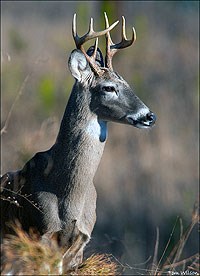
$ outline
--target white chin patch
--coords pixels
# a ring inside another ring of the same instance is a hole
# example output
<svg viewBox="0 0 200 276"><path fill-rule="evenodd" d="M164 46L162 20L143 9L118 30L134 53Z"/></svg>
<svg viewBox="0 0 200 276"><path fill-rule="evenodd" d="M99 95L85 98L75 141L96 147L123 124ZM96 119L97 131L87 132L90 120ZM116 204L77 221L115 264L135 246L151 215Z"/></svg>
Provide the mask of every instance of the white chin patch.
<svg viewBox="0 0 200 276"><path fill-rule="evenodd" d="M138 123L135 125L137 128L144 129L150 128L150 125L148 124L142 124Z"/></svg>

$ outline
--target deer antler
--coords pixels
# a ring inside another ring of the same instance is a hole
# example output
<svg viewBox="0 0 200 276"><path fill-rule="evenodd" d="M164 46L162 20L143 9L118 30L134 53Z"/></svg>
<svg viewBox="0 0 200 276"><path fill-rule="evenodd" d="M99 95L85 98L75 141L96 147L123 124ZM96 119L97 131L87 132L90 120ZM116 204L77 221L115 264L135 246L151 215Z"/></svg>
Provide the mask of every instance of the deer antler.
<svg viewBox="0 0 200 276"><path fill-rule="evenodd" d="M122 39L120 43L116 44L113 43L109 31L106 32L106 57L105 59L106 67L113 71L112 63L112 59L115 53L120 49L122 49L131 46L136 39L136 32L133 26L132 31L132 39L128 40L127 40L126 36L125 27L125 19L123 15L122 17ZM109 27L109 25L108 18L106 12L104 13L105 19L105 24L107 31Z"/></svg>
<svg viewBox="0 0 200 276"><path fill-rule="evenodd" d="M80 49L83 53L91 66L94 72L101 76L102 74L103 76L104 71L100 69L100 68L96 63L95 61L98 44L98 37L106 34L116 26L119 22L120 21L117 21L110 26L106 27L106 29L102 31L96 32L94 31L93 26L93 18L90 19L89 29L87 33L81 37L80 38L77 34L76 25L76 14L74 14L72 26L72 32L73 36L77 49ZM84 49L83 44L87 41L92 39L95 38L96 38L95 43L95 47L92 56L88 56Z"/></svg>

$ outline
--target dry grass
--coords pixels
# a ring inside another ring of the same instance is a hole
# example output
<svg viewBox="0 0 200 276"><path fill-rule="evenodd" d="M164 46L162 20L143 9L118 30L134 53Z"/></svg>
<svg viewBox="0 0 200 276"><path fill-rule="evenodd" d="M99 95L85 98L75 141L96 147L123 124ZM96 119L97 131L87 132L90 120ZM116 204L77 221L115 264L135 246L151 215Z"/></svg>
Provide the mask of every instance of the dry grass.
<svg viewBox="0 0 200 276"><path fill-rule="evenodd" d="M113 261L111 256L106 254L95 254L93 255L92 255L84 261L82 265L80 266L76 272L71 273L71 275L115 275L119 275L119 267L116 262Z"/></svg>
<svg viewBox="0 0 200 276"><path fill-rule="evenodd" d="M5 238L3 247L5 256L3 262L2 261L3 267L2 275L59 275L59 265L62 259L62 252L53 239L50 244L46 245L42 244L38 239L38 235L32 230L29 235L22 230L19 225L12 226L16 234L17 235L9 235ZM95 254L83 261L76 271L69 273L69 275L119 275L118 269L119 267L117 263L113 261L110 255L104 254Z"/></svg>
<svg viewBox="0 0 200 276"><path fill-rule="evenodd" d="M7 274L11 270L13 275L44 275L49 273L58 274L58 265L62 256L53 240L49 246L42 244L38 241L38 236L33 232L29 235L23 231L19 226L13 227L12 227L17 235L9 235L4 239L4 243L3 248L5 256L3 262L4 266L3 270L3 274Z"/></svg>
<svg viewBox="0 0 200 276"><path fill-rule="evenodd" d="M5 238L3 247L4 251L3 268L2 275L59 275L59 265L62 258L62 252L55 241L54 239L47 245L43 244L39 241L37 233L32 231L28 234L24 232L18 224L12 226L16 234L17 235L9 235ZM161 257L158 260L159 232L157 228L157 237L152 264L145 269L137 270L141 271L141 275L152 275L156 276L165 275L180 275L181 272L190 273L189 275L199 275L199 253L195 254L187 258L182 258L184 247L194 227L199 221L198 205L195 204L192 216L192 220L185 232L181 227L180 238L167 257L166 252L170 244L176 225L173 228L169 239ZM93 254L80 265L76 271L69 273L69 275L119 275L128 269L133 270L136 268L121 264L118 260L113 258L113 256L105 254Z"/></svg>

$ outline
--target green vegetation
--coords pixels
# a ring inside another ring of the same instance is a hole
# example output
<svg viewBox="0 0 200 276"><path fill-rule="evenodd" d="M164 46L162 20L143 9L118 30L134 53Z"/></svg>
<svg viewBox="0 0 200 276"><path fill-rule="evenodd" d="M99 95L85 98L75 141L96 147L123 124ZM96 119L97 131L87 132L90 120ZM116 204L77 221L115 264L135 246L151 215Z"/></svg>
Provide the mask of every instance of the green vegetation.
<svg viewBox="0 0 200 276"><path fill-rule="evenodd" d="M44 108L48 111L52 110L52 109L55 105L55 96L56 88L52 78L48 76L40 80L39 86L38 89L40 99Z"/></svg>
<svg viewBox="0 0 200 276"><path fill-rule="evenodd" d="M22 53L23 52L27 49L28 45L24 38L22 36L17 30L12 28L10 31L10 44L13 50L18 54Z"/></svg>

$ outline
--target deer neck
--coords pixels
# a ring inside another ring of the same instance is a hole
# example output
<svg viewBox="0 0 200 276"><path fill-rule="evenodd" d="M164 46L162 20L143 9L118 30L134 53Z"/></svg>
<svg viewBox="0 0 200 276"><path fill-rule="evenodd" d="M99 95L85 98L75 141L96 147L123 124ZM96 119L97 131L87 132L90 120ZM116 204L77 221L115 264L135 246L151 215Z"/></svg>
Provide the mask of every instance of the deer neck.
<svg viewBox="0 0 200 276"><path fill-rule="evenodd" d="M60 184L59 190L64 191L68 194L72 191L76 192L77 189L80 195L87 187L93 183L93 179L102 156L106 138L107 127L106 122L99 120L97 116L89 110L90 95L88 91L82 87L79 83L75 83L62 120L60 130L55 144L53 148L53 157L55 165L62 175L62 179L66 179Z"/></svg>

